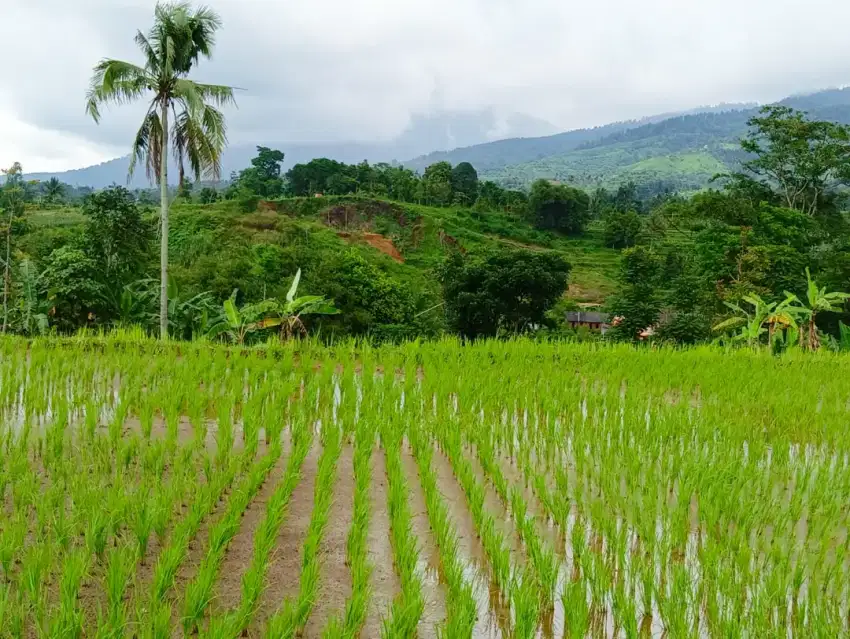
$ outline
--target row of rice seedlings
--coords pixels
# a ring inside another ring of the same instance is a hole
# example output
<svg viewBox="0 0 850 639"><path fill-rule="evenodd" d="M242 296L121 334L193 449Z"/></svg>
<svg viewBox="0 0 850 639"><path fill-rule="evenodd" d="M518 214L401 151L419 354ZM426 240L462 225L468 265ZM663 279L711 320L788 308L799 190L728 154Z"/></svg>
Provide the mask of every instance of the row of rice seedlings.
<svg viewBox="0 0 850 639"><path fill-rule="evenodd" d="M417 540L412 529L412 518L409 505L409 492L401 461L401 439L403 430L400 425L386 420L381 431L381 442L385 455L388 486L388 510L390 525L390 536L396 570L400 580L401 592L394 600L389 615L382 620L382 636L389 638L410 638L416 636L418 625L424 610L424 603L421 577L417 568L420 558Z"/></svg>
<svg viewBox="0 0 850 639"><path fill-rule="evenodd" d="M51 426L55 438L51 447L43 449L50 459L41 458L49 469L53 481L44 489L35 507L35 517L38 525L35 532L36 542L28 551L33 561L25 561L20 577L33 625L42 632L72 636L82 633L84 617L78 606L77 595L90 567L102 565L110 538L116 540L128 514L129 491L133 484L131 465L134 455L119 461L111 475L100 474L90 455L103 448L103 438L96 446L77 449L80 455L56 455L58 449L65 446L57 442L65 437L66 425ZM55 568L59 582L59 601L50 606L46 586ZM61 410L57 410L57 420L61 424L68 416ZM79 472L80 468L85 469L94 468L94 477ZM76 546L75 541L83 536L83 546ZM61 407L64 399L57 398L57 408Z"/></svg>
<svg viewBox="0 0 850 639"><path fill-rule="evenodd" d="M185 633L190 634L199 628L207 608L211 602L215 582L229 544L239 529L244 512L262 485L281 454L281 444L278 439L263 457L254 463L247 475L230 496L227 508L222 518L218 520L209 533L207 551L193 580L186 586L184 600L182 623Z"/></svg>
<svg viewBox="0 0 850 639"><path fill-rule="evenodd" d="M188 555L189 544L196 535L202 523L211 513L239 472L243 470L248 459L240 455L231 458L230 463L224 468L208 477L207 483L197 486L194 491L197 496L182 519L177 523L169 536L168 543L161 551L153 571L153 576L149 592L146 600L137 601L136 618L140 635L153 637L170 637L171 606L168 600L168 594L174 585L178 570Z"/></svg>
<svg viewBox="0 0 850 639"><path fill-rule="evenodd" d="M303 557L297 598L287 598L276 613L269 619L266 630L266 636L275 639L294 637L303 631L314 605L318 591L322 568L319 553L320 544L327 525L333 497L333 486L336 478L337 464L342 448L341 430L333 424L322 425L321 437L323 448L319 461L317 477L315 486L313 511L303 546Z"/></svg>
<svg viewBox="0 0 850 639"><path fill-rule="evenodd" d="M366 620L368 607L371 597L371 584L372 567L368 559L368 535L371 515L370 487L372 479L372 456L376 431L364 420L359 423L356 434L354 462L355 489L353 503L353 517L347 540L346 557L352 580L352 592L346 603L343 618L334 617L329 620L322 634L325 639L357 639Z"/></svg>
<svg viewBox="0 0 850 639"><path fill-rule="evenodd" d="M541 539L534 518L528 515L526 503L521 491L517 486L509 485L495 456L490 442L486 437L474 434L474 426L470 426L465 432L474 445L485 476L492 484L503 503L509 507L510 514L515 523L517 532L523 543L533 571L529 576L533 575L536 580L540 598L542 613L549 613L553 610L559 571L559 563L554 551L547 542ZM522 583L523 588L531 588L526 578Z"/></svg>
<svg viewBox="0 0 850 639"><path fill-rule="evenodd" d="M493 516L485 508L485 488L477 479L472 465L465 455L461 445L459 430L456 423L448 422L432 422L432 429L438 444L448 458L454 474L466 496L467 502L476 530L488 559L492 578L499 592L500 597L505 603L514 603L514 617L524 619L533 616L535 629L537 625L538 597L533 601L521 597L511 598L513 587L524 582L514 582L514 572L512 565L510 548L504 535L499 531Z"/></svg>
<svg viewBox="0 0 850 639"><path fill-rule="evenodd" d="M267 503L265 516L254 535L252 560L242 579L242 588L240 604L236 610L224 613L210 619L207 635L211 637L237 637L242 635L249 627L258 608L265 580L280 529L286 518L289 501L300 480L303 463L312 444L312 438L308 430L303 427L294 429L292 451L283 477Z"/></svg>
<svg viewBox="0 0 850 639"><path fill-rule="evenodd" d="M458 542L454 526L437 484L436 474L432 466L433 450L431 442L421 433L416 425L411 425L408 431L425 497L427 512L431 528L434 533L440 554L442 574L447 586L447 618L444 625L440 630L441 636L452 637L462 637L471 636L477 620L477 608L472 585L465 577L463 563L458 555Z"/></svg>

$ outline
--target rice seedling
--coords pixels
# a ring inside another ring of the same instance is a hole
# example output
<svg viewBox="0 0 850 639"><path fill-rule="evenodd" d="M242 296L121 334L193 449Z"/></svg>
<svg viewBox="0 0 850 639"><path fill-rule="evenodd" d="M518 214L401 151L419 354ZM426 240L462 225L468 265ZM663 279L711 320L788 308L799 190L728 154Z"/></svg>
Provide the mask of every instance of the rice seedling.
<svg viewBox="0 0 850 639"><path fill-rule="evenodd" d="M439 557L441 584L447 598L443 636L467 636L475 626L469 579L460 569L455 526L434 479L433 455L444 455L463 493L495 595L511 606L503 636L548 635L554 610L567 636L845 636L850 630L849 551L850 445L846 359L825 353L772 355L701 347L677 351L580 344L542 344L521 340L461 344L453 340L375 347L350 341L326 345L311 341L238 350L195 344L163 345L125 336L90 336L29 341L0 338L0 608L4 635L168 637L185 630L222 638L256 630L285 635L303 630L324 577L319 545L329 521L338 450L354 441L354 506L345 552L352 587L343 611L319 624L325 637L355 637L365 627L371 593L369 488L378 478L370 470L376 432L386 462L388 535L401 590L384 621L384 636L402 637L424 632L421 554L411 523L408 482L420 482ZM281 606L267 628L256 628L255 616L304 457L315 442L323 448L297 594ZM285 428L292 441L292 454L254 535L236 609L219 611L209 605L224 555ZM210 523L197 571L187 585L176 579L204 522ZM419 472L406 477L399 459L410 446ZM86 616L80 594L96 599Z"/></svg>
<svg viewBox="0 0 850 639"><path fill-rule="evenodd" d="M365 621L371 594L370 582L372 570L368 557L367 539L371 512L369 489L372 478L372 467L371 460L375 437L374 430L364 422L357 428L354 461L355 487L352 522L346 544L346 557L352 578L352 592L346 603L343 618L334 617L329 620L323 632L324 639L333 639L337 638L352 639L358 637Z"/></svg>
<svg viewBox="0 0 850 639"><path fill-rule="evenodd" d="M297 636L304 629L315 602L321 576L321 561L319 555L319 547L327 525L333 494L332 488L336 478L337 465L342 445L340 429L332 425L322 428L323 449L320 458L314 494L314 505L306 538L303 544L303 555L298 594L295 598L285 600L277 612L269 619L266 630L266 636L274 639Z"/></svg>
<svg viewBox="0 0 850 639"><path fill-rule="evenodd" d="M197 629L206 610L211 602L213 589L217 575L229 543L238 531L242 515L253 497L259 489L280 455L281 449L279 442L267 452L264 457L256 462L241 483L231 495L225 514L210 531L207 550L195 577L186 587L185 591L182 622L184 631L188 634Z"/></svg>
<svg viewBox="0 0 850 639"><path fill-rule="evenodd" d="M382 637L415 637L424 606L421 578L417 569L419 558L418 542L412 532L411 515L409 507L407 483L401 463L401 444L400 437L401 429L396 425L386 424L380 434L385 453L388 484L388 509L394 560L401 584L401 592L394 601L389 616L383 620Z"/></svg>

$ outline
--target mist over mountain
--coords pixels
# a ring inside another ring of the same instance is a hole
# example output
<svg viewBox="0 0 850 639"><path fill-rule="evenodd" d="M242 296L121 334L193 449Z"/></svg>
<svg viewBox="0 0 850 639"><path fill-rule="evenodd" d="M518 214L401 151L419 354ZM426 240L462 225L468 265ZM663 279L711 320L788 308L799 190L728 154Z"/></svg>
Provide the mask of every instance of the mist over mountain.
<svg viewBox="0 0 850 639"><path fill-rule="evenodd" d="M267 141L229 146L222 157L222 179L250 165L258 144L285 152L284 169L322 156L347 163L399 162L419 172L435 162L448 161L453 165L469 161L483 177L510 187L523 188L538 178L554 179L584 186L613 185L627 181L664 183L673 190L702 189L715 174L734 168L742 157L738 142L747 132L747 120L758 112L758 104L742 103L699 107L676 113L664 113L635 120L558 133L552 124L523 114L500 114L494 109L465 112L444 112L414 116L406 129L393 140L373 142L333 142L310 144ZM850 123L850 87L790 96L779 103L808 112L812 118ZM44 180L55 177L70 185L100 188L114 184L127 184L128 156L93 166L60 173L27 174L28 179ZM130 182L130 187L143 188L151 184L140 169ZM173 166L169 175L177 176Z"/></svg>
<svg viewBox="0 0 850 639"><path fill-rule="evenodd" d="M227 146L222 158L222 179L228 179L231 173L246 168L256 153L256 146L261 145L281 150L285 153L284 170L297 163L306 162L318 157L326 157L348 163L356 163L365 159L372 163L399 161L425 154L435 150L445 150L473 145L504 137L534 136L553 134L558 130L548 122L523 114L500 114L494 109L465 112L444 112L413 116L408 127L394 139L386 142L330 142L310 144L263 140L248 144L235 144ZM127 184L129 155L92 166L63 172L26 174L27 179L46 180L55 177L68 184L101 188L114 184ZM140 166L129 183L133 188L145 188L151 184ZM169 169L170 177L176 178L176 166Z"/></svg>

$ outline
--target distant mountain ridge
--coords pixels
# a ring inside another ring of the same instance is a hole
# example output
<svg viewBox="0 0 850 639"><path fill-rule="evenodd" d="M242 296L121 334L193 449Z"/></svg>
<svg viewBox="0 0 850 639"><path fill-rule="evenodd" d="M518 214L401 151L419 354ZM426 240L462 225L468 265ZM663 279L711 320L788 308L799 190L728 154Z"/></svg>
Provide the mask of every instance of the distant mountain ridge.
<svg viewBox="0 0 850 639"><path fill-rule="evenodd" d="M398 161L436 150L470 146L500 137L540 135L548 135L558 131L552 124L527 115L512 113L503 114L492 109L464 112L439 112L435 114L414 116L409 125L401 134L391 141L374 143L351 142L307 144L265 141L227 146L222 158L222 179L228 179L231 173L248 167L252 158L256 156L256 145L260 145L282 150L285 154L284 168L319 157L327 157L347 163L357 163L365 159L371 162L387 162ZM25 178L44 181L54 177L70 185L101 188L114 184L127 184L129 155L89 167L62 172L26 174ZM129 183L132 188L143 188L151 185L141 166ZM176 176L176 166L169 169L170 176Z"/></svg>
<svg viewBox="0 0 850 639"><path fill-rule="evenodd" d="M282 150L286 156L284 168L319 157L326 157L348 163L401 161L406 167L421 171L434 162L470 162L484 179L493 179L508 187L523 188L540 178L571 182L584 187L613 186L628 181L661 183L674 190L686 191L703 188L715 174L733 169L743 157L738 141L747 133L747 120L757 113L759 104L748 103L715 105L553 134L553 125L521 114L501 115L492 109L470 112L445 112L414 117L409 127L394 140L383 143L346 143L296 144L265 142L259 144ZM779 102L807 112L814 118L850 124L850 87L791 96ZM98 188L126 182L128 157L91 167L60 173L30 174L26 178L44 180L55 177L68 184ZM223 156L222 178L249 166L257 145L253 144L230 145ZM133 188L150 185L142 170L131 181Z"/></svg>
<svg viewBox="0 0 850 639"><path fill-rule="evenodd" d="M482 176L512 188L525 188L536 179L544 178L573 183L585 187L604 186L613 187L628 181L657 184L671 190L688 191L704 188L715 175L735 169L744 157L738 141L748 133L747 121L758 113L759 105L743 104L696 109L668 117L658 116L633 123L623 123L551 136L537 140L510 140L425 156L412 161L413 167L443 158L454 164L468 160L478 167ZM811 94L790 96L779 103L807 112L813 118L850 124L850 88L827 90Z"/></svg>

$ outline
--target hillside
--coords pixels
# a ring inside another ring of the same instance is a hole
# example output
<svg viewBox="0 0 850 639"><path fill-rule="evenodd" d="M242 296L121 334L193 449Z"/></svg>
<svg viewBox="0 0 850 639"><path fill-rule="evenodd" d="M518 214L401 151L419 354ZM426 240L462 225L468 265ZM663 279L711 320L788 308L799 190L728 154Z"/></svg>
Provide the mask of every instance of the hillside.
<svg viewBox="0 0 850 639"><path fill-rule="evenodd" d="M620 253L602 246L601 229L593 225L584 236L569 239L537 230L511 214L497 212L477 213L469 209L444 209L353 196L316 198L292 198L260 203L257 211L244 213L233 200L208 205L176 203L172 208L171 253L175 278L193 294L206 289L225 299L236 285L248 294L276 273L279 278L301 266L305 272L305 289L314 291L323 286L321 264L351 247L371 263L414 290L437 292L432 272L455 246L465 250L499 245L562 253L573 266L569 293L578 301L601 301L613 291ZM82 216L76 209L32 211L28 215L32 231L24 240L22 248L38 261L42 250L52 249L84 222Z"/></svg>
<svg viewBox="0 0 850 639"><path fill-rule="evenodd" d="M470 161L484 178L494 180L507 187L526 188L536 179L543 178L572 182L589 188L598 185L613 186L632 180L639 183L660 183L676 190L687 191L703 188L711 177L736 166L742 157L738 142L747 132L747 120L758 112L758 104L723 104L715 107L697 108L684 113L659 115L632 122L623 122L544 137L511 139L429 154L404 163L419 170L437 161L448 161L454 165ZM814 118L850 123L850 89L836 89L785 98L781 103L807 112Z"/></svg>
<svg viewBox="0 0 850 639"><path fill-rule="evenodd" d="M643 184L655 183L662 187L680 191L703 189L715 174L736 169L743 157L738 141L748 133L747 121L759 112L757 107L745 109L719 110L689 114L619 130L597 139L588 140L575 148L558 151L542 157L482 171L484 177L512 187L526 187L536 179L544 178L570 182L587 187L599 185L611 187L630 181ZM780 103L805 111L813 118L850 124L850 88L787 98ZM480 151L473 148L468 151L470 157L476 157Z"/></svg>

